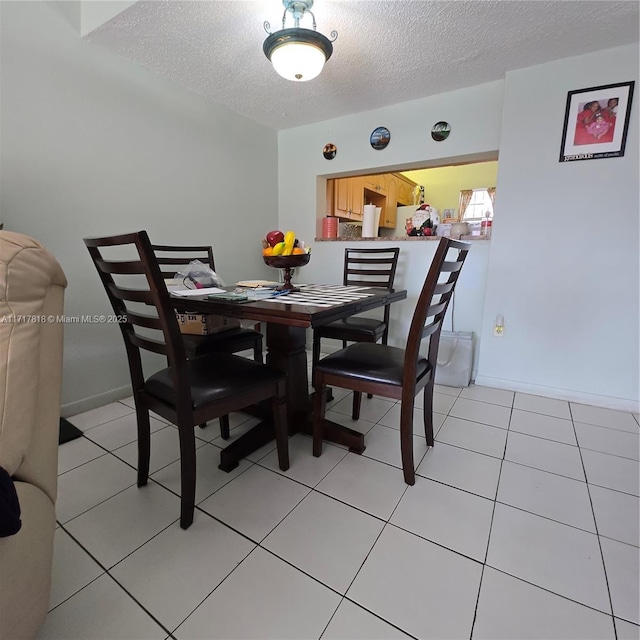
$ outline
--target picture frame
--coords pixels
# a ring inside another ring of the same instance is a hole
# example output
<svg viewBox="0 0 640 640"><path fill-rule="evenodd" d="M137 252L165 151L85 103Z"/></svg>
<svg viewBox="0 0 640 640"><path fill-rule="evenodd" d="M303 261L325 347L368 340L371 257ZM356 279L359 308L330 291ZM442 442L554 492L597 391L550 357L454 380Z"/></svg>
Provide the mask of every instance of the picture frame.
<svg viewBox="0 0 640 640"><path fill-rule="evenodd" d="M592 87L568 92L559 161L563 162L620 157L624 156L635 81L626 82Z"/></svg>

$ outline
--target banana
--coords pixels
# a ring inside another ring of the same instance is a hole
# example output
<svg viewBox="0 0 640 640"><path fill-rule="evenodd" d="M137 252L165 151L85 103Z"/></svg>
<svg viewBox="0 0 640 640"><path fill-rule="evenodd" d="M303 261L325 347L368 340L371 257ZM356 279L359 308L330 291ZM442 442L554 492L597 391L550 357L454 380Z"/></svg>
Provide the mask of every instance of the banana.
<svg viewBox="0 0 640 640"><path fill-rule="evenodd" d="M282 255L288 256L292 254L295 242L295 233L292 231L286 231L284 242L285 246Z"/></svg>

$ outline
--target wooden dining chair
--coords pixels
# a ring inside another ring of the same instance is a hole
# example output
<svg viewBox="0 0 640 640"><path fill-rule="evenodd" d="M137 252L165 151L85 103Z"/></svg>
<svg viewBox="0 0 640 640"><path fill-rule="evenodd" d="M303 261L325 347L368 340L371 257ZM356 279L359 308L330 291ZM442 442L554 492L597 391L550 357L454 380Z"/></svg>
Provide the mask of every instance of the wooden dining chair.
<svg viewBox="0 0 640 640"><path fill-rule="evenodd" d="M150 453L150 410L155 412L177 426L180 447L181 509L180 526L185 529L193 522L195 504L196 464L194 426L266 400L271 401L280 468L285 471L289 467L286 413L286 376L281 372L237 355L217 352L188 359L172 303L146 231L135 233L84 240L104 286L116 316L123 318L120 327L126 347L136 410L138 437L138 486L146 485L148 480ZM148 377L144 374L141 354L143 350L163 355L168 359L168 366ZM130 259L121 258L126 247Z"/></svg>
<svg viewBox="0 0 640 640"><path fill-rule="evenodd" d="M183 340L188 358L211 353L236 353L252 349L255 362L263 363L263 336L257 323L253 329L239 327L216 333L201 336L183 334ZM170 245L152 245L155 257L160 267L163 278L171 279L194 260L198 260L215 272L215 264L212 246ZM230 424L228 414L219 417L220 431L221 437L226 440L230 437ZM200 425L201 429L207 427L206 423Z"/></svg>
<svg viewBox="0 0 640 640"><path fill-rule="evenodd" d="M433 391L438 349L442 323L462 267L470 247L469 243L441 238L414 311L405 349L379 344L356 343L328 356L318 362L313 371L314 397L313 452L316 457L321 455L323 438L323 426L326 407L326 384L363 393L369 393L401 401L400 438L402 462L405 482L410 485L416 484L413 457L413 420L414 398L422 390L424 394L424 428L428 446L434 446L433 421ZM425 356L420 353L422 340L429 337ZM449 274L446 281L441 281L441 276Z"/></svg>
<svg viewBox="0 0 640 640"><path fill-rule="evenodd" d="M399 257L399 248L376 248L364 249L345 248L343 284L367 287L379 287L392 291ZM387 344L389 331L390 305L385 305L381 319L358 316L353 316L324 325L314 330L312 358L314 366L320 360L321 338L342 340L344 349L348 342L362 342ZM361 393L353 392L352 419L359 420L361 401Z"/></svg>

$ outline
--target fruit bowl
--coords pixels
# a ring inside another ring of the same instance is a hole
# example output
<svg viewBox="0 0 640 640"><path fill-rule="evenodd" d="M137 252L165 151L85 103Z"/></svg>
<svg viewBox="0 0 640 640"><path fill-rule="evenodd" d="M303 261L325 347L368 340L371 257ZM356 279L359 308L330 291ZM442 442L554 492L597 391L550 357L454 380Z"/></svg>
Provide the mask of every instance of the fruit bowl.
<svg viewBox="0 0 640 640"><path fill-rule="evenodd" d="M264 261L269 267L284 269L288 267L293 268L304 266L309 262L311 256L310 252L305 254L300 254L284 256L283 255L275 256L263 256Z"/></svg>
<svg viewBox="0 0 640 640"><path fill-rule="evenodd" d="M265 264L273 268L284 269L284 284L276 288L280 290L298 291L298 289L291 284L291 269L306 265L309 261L311 256L310 252L305 254L300 254L284 256L263 256Z"/></svg>

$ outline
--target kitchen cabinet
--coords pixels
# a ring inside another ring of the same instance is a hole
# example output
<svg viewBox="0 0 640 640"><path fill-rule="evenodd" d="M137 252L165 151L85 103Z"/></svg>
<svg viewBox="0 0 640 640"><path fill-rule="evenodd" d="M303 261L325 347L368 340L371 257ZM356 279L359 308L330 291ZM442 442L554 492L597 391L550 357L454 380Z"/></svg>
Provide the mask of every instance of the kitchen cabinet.
<svg viewBox="0 0 640 640"><path fill-rule="evenodd" d="M333 187L334 193L334 204L333 215L350 220L362 221L363 212L364 192L361 177L354 178L345 178L335 179Z"/></svg>
<svg viewBox="0 0 640 640"><path fill-rule="evenodd" d="M380 226L386 228L396 228L397 206L410 205L414 203L414 190L417 185L400 174L378 174L348 178L339 178L327 181L327 214L347 220L362 221L364 204L373 204L382 208L380 219Z"/></svg>

